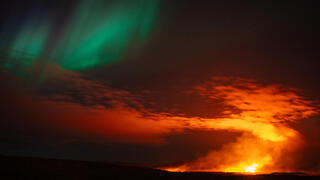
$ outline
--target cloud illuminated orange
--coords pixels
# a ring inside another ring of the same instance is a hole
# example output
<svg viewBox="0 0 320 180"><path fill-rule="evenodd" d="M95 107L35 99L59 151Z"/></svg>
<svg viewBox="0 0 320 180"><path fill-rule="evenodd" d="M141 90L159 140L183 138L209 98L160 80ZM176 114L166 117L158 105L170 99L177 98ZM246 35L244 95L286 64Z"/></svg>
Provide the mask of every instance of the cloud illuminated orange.
<svg viewBox="0 0 320 180"><path fill-rule="evenodd" d="M277 161L284 153L294 149L299 145L300 140L298 131L290 127L290 122L311 116L318 113L317 109L308 101L299 96L293 89L285 88L279 85L262 85L255 82L243 79L235 79L218 77L196 87L200 94L211 99L222 99L226 107L233 107L240 111L235 113L227 109L225 111L225 117L212 119L190 119L190 123L191 127L215 129L223 129L233 131L240 131L244 134L233 143L225 145L221 150L211 152L206 156L200 158L194 162L186 163L177 167L172 167L167 170L180 171L213 171L236 172L245 172L247 167L253 164L257 164L257 172L287 171L284 169L277 169Z"/></svg>
<svg viewBox="0 0 320 180"><path fill-rule="evenodd" d="M251 80L235 78L217 77L195 87L193 92L204 97L209 101L219 100L222 104L224 110L221 115L214 118L208 118L197 116L186 116L164 112L159 114L141 104L141 97L128 91L109 87L109 86L98 81L91 80L77 73L64 70L56 66L48 64L46 70L45 82L34 87L37 96L27 95L19 95L21 101L20 108L31 114L35 108L39 111L27 120L43 129L54 129L59 132L66 132L78 138L97 139L137 143L166 143L166 136L183 132L187 130L204 130L208 131L223 130L233 132L241 132L241 136L237 137L236 141L225 145L221 149L211 151L205 157L200 157L195 161L172 167L165 167L163 169L179 171L209 171L244 172L253 164L257 164L255 171L260 172L287 171L279 162L284 153L289 152L300 146L301 142L300 133L291 126L292 123L317 114L318 110L311 102L300 96L296 90L278 85L263 85Z"/></svg>

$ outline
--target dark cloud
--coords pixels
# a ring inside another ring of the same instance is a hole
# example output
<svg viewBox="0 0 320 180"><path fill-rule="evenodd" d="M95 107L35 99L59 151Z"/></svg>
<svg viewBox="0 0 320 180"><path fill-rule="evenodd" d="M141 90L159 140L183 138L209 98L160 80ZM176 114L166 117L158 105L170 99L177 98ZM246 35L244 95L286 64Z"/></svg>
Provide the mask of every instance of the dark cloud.
<svg viewBox="0 0 320 180"><path fill-rule="evenodd" d="M72 103L80 104L86 106L90 106L97 107L101 106L107 108L119 105L130 106L136 108L142 108L138 101L138 97L125 90L115 89L109 87L106 83L92 79L88 79L85 75L71 71L65 70L57 65L51 63L47 63L40 68L43 70L42 74L36 73L35 76L40 76L41 80L39 80L36 91L41 95L50 99L57 101L74 102ZM38 67L33 67L36 69Z"/></svg>

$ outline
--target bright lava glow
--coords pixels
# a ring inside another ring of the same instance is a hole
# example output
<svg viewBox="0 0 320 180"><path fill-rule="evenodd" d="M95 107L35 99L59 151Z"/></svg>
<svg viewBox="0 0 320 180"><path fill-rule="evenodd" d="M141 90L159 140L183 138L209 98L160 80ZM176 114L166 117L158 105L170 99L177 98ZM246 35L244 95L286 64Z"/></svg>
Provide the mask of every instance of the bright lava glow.
<svg viewBox="0 0 320 180"><path fill-rule="evenodd" d="M213 100L220 99L225 106L225 116L220 118L201 118L201 122L195 119L183 119L189 122L188 126L195 128L203 128L215 130L228 130L242 132L241 136L237 137L235 141L224 145L219 149L212 150L208 154L193 161L176 166L170 167L170 170L185 171L209 171L239 173L269 173L279 171L285 171L279 163L285 152L292 151L299 147L301 142L299 132L292 128L289 124L317 113L316 109L312 107L311 102L305 100L297 94L294 90L276 85L262 85L253 81L242 79L237 79L233 80L228 78L217 78L196 87L200 94ZM234 112L227 107L232 107L239 110L239 112ZM229 85L220 84L224 82Z"/></svg>
<svg viewBox="0 0 320 180"><path fill-rule="evenodd" d="M245 172L251 173L255 173L256 169L258 166L258 164L254 163L250 166L246 167L245 168Z"/></svg>

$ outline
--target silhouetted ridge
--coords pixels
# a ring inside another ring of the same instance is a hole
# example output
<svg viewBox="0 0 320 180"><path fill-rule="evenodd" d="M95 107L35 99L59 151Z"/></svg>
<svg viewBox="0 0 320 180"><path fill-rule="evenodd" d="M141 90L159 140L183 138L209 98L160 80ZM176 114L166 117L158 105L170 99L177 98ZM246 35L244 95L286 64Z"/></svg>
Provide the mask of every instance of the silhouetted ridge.
<svg viewBox="0 0 320 180"><path fill-rule="evenodd" d="M103 179L110 180L115 179L119 180L124 179L128 180L137 179L149 179L156 180L160 179L179 180L189 180L193 179L197 180L236 179L257 179L261 180L268 179L320 179L319 176L307 176L306 174L298 173L275 173L268 175L245 175L229 173L192 172L168 172L150 168L121 165L118 165L100 162L91 162L71 160L61 160L37 158L15 157L9 157L0 155L0 180L13 179L20 179L26 180L30 179L35 180L53 179L62 180L66 179L71 180L76 179L80 180L87 179Z"/></svg>

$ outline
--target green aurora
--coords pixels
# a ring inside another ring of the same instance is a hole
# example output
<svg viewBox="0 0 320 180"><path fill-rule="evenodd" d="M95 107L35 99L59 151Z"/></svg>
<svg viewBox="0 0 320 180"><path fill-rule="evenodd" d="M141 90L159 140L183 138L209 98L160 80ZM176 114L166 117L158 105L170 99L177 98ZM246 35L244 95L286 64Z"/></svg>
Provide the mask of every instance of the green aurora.
<svg viewBox="0 0 320 180"><path fill-rule="evenodd" d="M31 66L35 61L44 60L56 63L69 70L83 70L106 64L120 60L124 58L130 47L134 46L134 49L141 47L150 34L158 15L160 5L158 0L136 0L106 1L94 1L82 0L77 2L75 7L67 22L62 25L58 23L54 24L55 15L49 15L42 17L38 17L34 15L34 8L23 20L21 27L13 34L13 38L7 38L7 34L0 34L1 39L6 40L1 43L1 49L6 48L7 55L2 65L5 69L9 69L15 66ZM61 32L58 37L54 32L57 28ZM15 21L9 18L8 21Z"/></svg>

